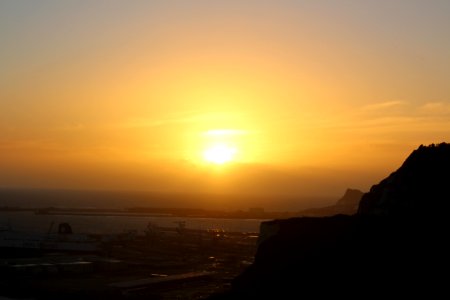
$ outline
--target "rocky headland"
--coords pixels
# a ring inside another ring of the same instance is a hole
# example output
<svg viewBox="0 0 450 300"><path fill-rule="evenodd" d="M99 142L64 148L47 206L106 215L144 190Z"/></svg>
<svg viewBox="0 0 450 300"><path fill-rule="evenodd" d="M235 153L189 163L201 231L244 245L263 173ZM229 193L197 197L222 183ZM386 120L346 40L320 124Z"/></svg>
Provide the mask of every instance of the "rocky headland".
<svg viewBox="0 0 450 300"><path fill-rule="evenodd" d="M371 188L369 192L363 195L356 213L352 215L337 215L329 217L305 217L268 221L261 224L260 237L254 263L233 281L231 289L227 293L212 296L212 299L298 299L322 298L331 296L356 298L424 296L428 298L447 294L448 250L447 242L449 234L448 204L450 200L450 144L443 143L437 145L421 146L410 155L399 169Z"/></svg>

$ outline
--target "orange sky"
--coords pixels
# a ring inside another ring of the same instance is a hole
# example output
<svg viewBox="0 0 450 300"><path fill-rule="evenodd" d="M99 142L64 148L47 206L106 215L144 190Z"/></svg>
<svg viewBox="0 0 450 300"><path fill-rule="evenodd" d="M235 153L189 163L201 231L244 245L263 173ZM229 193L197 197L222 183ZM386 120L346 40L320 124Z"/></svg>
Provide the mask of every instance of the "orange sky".
<svg viewBox="0 0 450 300"><path fill-rule="evenodd" d="M338 195L348 187L367 189L399 166L409 153L419 145L450 140L450 3L446 1L399 1L151 1L104 1L1 1L0 7L0 187L36 187L126 189L175 191L317 195ZM219 166L205 161L202 153L218 144L225 144L236 150L231 162ZM207 134L215 130L227 134Z"/></svg>

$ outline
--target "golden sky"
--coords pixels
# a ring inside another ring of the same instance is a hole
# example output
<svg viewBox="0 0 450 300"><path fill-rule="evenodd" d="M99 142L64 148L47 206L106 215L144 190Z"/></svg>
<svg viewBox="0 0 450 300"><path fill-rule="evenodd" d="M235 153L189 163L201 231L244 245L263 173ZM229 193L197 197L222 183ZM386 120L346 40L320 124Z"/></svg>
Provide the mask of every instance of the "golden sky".
<svg viewBox="0 0 450 300"><path fill-rule="evenodd" d="M421 144L450 141L450 2L442 0L348 1L46 1L1 1L0 9L0 187L41 187L111 189L312 195L335 195L350 187L366 190L398 167L410 152ZM204 158L210 149L223 149L232 161L219 165Z"/></svg>

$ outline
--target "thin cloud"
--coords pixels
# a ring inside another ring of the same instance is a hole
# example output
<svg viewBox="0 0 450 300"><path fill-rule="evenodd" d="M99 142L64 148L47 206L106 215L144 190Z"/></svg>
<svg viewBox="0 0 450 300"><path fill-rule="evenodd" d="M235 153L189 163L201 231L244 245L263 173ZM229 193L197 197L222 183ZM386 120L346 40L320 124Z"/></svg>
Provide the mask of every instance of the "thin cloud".
<svg viewBox="0 0 450 300"><path fill-rule="evenodd" d="M450 103L442 102L428 102L419 107L419 111L422 113L429 114L438 115L449 114L450 112Z"/></svg>
<svg viewBox="0 0 450 300"><path fill-rule="evenodd" d="M408 104L404 101L397 100L395 101L389 101L383 102L367 105L363 107L362 108L363 111L374 111L390 109L391 108L405 105Z"/></svg>

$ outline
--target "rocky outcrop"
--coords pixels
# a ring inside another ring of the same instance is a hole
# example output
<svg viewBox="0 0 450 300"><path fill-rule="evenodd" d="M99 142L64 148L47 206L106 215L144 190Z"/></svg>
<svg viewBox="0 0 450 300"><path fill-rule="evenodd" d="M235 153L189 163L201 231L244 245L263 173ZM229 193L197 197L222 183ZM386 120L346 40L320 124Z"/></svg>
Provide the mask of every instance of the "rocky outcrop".
<svg viewBox="0 0 450 300"><path fill-rule="evenodd" d="M299 213L300 216L312 217L316 217L331 216L339 214L352 215L358 211L359 203L361 199L364 194L362 191L355 189L347 189L344 195L333 205L324 207L307 209L300 212Z"/></svg>
<svg viewBox="0 0 450 300"><path fill-rule="evenodd" d="M400 168L378 184L373 186L368 193L362 197L358 212L360 214L380 215L397 217L404 216L417 216L432 215L434 216L443 214L447 215L450 201L450 144L443 143L436 145L424 146L422 145L409 156Z"/></svg>
<svg viewBox="0 0 450 300"><path fill-rule="evenodd" d="M445 274L449 267L447 239L450 227L447 206L450 198L447 190L450 182L449 162L450 148L448 144L422 146L411 154L399 169L377 185L373 186L368 194L364 195L357 214L350 216L340 215L318 218L308 217L269 221L262 224L261 228L266 234L261 237L254 263L232 283L232 288L228 293L214 296L211 299L284 299L338 297L364 298L379 297L410 297L424 294L428 299L448 292Z"/></svg>
<svg viewBox="0 0 450 300"><path fill-rule="evenodd" d="M345 207L353 210L356 212L357 209L359 205L359 203L361 199L364 194L363 192L357 189L347 189L343 197L338 200L336 204L336 206L341 207Z"/></svg>

